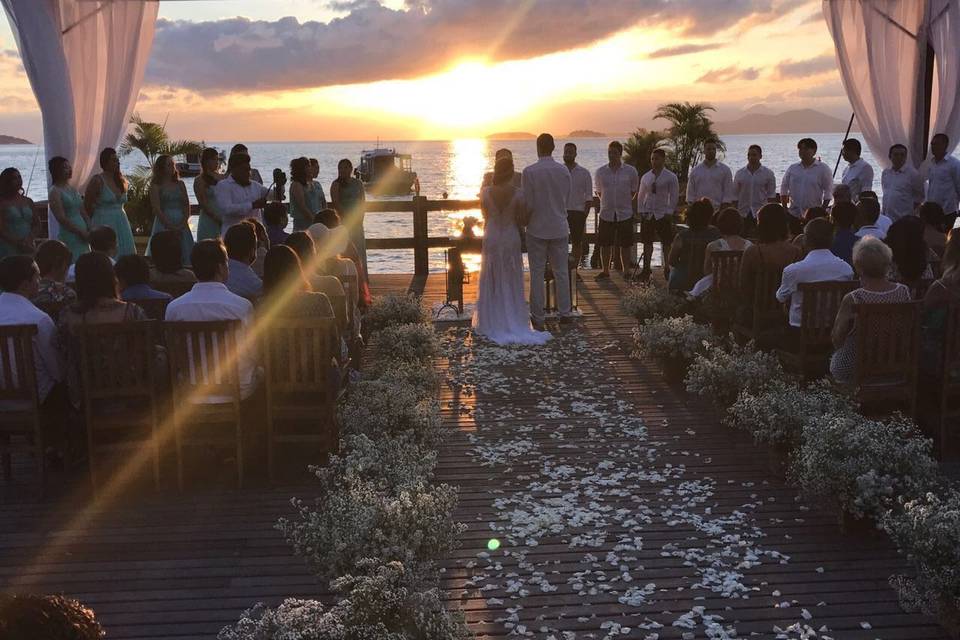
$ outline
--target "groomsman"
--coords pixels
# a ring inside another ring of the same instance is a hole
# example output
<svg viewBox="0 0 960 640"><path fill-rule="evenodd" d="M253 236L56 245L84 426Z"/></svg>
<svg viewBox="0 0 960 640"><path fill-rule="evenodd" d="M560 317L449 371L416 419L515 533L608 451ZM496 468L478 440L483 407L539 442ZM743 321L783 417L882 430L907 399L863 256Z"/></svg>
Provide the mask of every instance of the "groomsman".
<svg viewBox="0 0 960 640"><path fill-rule="evenodd" d="M826 207L830 202L833 186L833 178L831 169L816 158L817 142L810 138L803 138L798 143L798 154L800 161L789 166L782 179L780 193L781 203L789 212L790 232L795 236L803 232L802 219L803 213L810 207Z"/></svg>
<svg viewBox="0 0 960 640"><path fill-rule="evenodd" d="M575 268L579 265L584 251L584 241L587 216L593 204L593 181L590 171L576 163L577 153L577 146L573 143L565 143L563 156L564 164L570 173L571 183L570 195L567 200L567 217L572 247L572 263Z"/></svg>
<svg viewBox="0 0 960 640"><path fill-rule="evenodd" d="M630 251L634 244L634 221L633 202L639 188L639 175L636 168L622 162L623 148L621 142L613 141L608 146L608 164L600 167L595 174L595 184L601 203L597 236L597 244L601 249L602 271L594 277L598 280L610 279L609 270L613 246L618 247L622 270L627 270L630 263Z"/></svg>
<svg viewBox="0 0 960 640"><path fill-rule="evenodd" d="M663 149L654 149L650 159L652 168L641 177L637 197L637 209L640 219L640 233L643 246L643 269L639 277L644 280L648 279L651 273L651 261L654 241L659 240L661 244L665 277L669 277L669 267L667 263L667 257L674 235L674 215L678 202L679 181L676 175L665 167L666 154Z"/></svg>
<svg viewBox="0 0 960 640"><path fill-rule="evenodd" d="M907 164L908 150L906 146L898 143L890 147L888 156L892 163L891 167L883 170L881 176L881 184L883 193L882 214L895 221L905 216L912 214L923 200L923 186L920 174L912 165Z"/></svg>
<svg viewBox="0 0 960 640"><path fill-rule="evenodd" d="M686 197L688 205L703 198L709 198L716 212L733 201L733 179L731 169L717 159L717 145L715 140L708 140L704 145L704 160L691 170L688 181Z"/></svg>
<svg viewBox="0 0 960 640"><path fill-rule="evenodd" d="M841 156L849 163L842 173L841 182L849 186L853 203L858 203L861 192L873 191L874 170L866 161L861 158L862 148L861 143L856 138L848 138L843 142Z"/></svg>
<svg viewBox="0 0 960 640"><path fill-rule="evenodd" d="M774 172L761 164L762 154L762 148L758 145L754 144L749 146L747 154L747 164L736 172L733 181L733 201L744 221L744 236L752 236L756 226L756 219L758 211L767 203L776 202L776 192L777 186Z"/></svg>
<svg viewBox="0 0 960 640"><path fill-rule="evenodd" d="M957 217L958 205L960 201L960 160L951 155L947 155L949 144L949 139L947 135L942 133L936 133L931 140L930 149L932 157L927 159L922 168L926 185L926 201L936 202L942 207L945 215L946 229L951 229Z"/></svg>

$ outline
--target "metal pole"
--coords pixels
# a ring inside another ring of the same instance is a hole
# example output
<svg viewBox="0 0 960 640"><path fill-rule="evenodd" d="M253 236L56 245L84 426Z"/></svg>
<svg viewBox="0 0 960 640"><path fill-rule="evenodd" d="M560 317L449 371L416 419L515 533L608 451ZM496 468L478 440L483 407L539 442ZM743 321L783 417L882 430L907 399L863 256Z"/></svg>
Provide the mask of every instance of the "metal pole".
<svg viewBox="0 0 960 640"><path fill-rule="evenodd" d="M850 118L846 132L844 136L843 142L841 146L841 151L842 151L842 147L848 138L854 121L855 114L852 113ZM840 160L842 156L842 152L841 154L838 158L833 171L833 177L835 178L837 171L839 167Z"/></svg>

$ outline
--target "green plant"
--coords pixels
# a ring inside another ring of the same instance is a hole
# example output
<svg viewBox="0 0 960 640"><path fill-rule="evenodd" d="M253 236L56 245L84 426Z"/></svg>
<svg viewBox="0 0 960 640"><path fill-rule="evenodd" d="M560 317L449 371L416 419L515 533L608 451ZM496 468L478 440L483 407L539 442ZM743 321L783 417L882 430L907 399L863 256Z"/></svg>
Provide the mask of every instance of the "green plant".
<svg viewBox="0 0 960 640"><path fill-rule="evenodd" d="M657 317L676 317L683 315L686 303L682 297L673 294L662 287L649 284L631 287L622 297L620 303L621 309L626 313L636 318L638 322Z"/></svg>
<svg viewBox="0 0 960 640"><path fill-rule="evenodd" d="M713 128L713 122L707 113L716 109L708 103L696 103L684 102L661 104L656 111L653 119L664 119L670 123L667 132L668 163L677 175L681 184L686 184L690 169L702 159L704 142L716 138L718 150L724 151L725 147Z"/></svg>
<svg viewBox="0 0 960 640"><path fill-rule="evenodd" d="M725 409L733 404L741 392L760 392L772 382L785 380L786 376L777 359L774 355L757 350L752 342L740 347L733 342L729 347L712 349L695 357L687 373L685 382L687 391L711 401L718 407Z"/></svg>
<svg viewBox="0 0 960 640"><path fill-rule="evenodd" d="M425 324L429 322L429 314L427 310L422 304L421 299L412 293L404 294L391 294L376 297L365 313L363 319L363 324L365 331L374 334L390 326L406 324Z"/></svg>
<svg viewBox="0 0 960 640"><path fill-rule="evenodd" d="M653 150L661 147L667 136L663 131L638 128L624 144L625 157L624 162L636 168L641 176L651 169L650 157Z"/></svg>
<svg viewBox="0 0 960 640"><path fill-rule="evenodd" d="M706 351L714 345L714 339L709 328L694 322L692 316L686 315L676 318L663 318L657 317L646 320L633 330L635 347L633 357L648 356L665 360L673 359L689 362L697 355Z"/></svg>

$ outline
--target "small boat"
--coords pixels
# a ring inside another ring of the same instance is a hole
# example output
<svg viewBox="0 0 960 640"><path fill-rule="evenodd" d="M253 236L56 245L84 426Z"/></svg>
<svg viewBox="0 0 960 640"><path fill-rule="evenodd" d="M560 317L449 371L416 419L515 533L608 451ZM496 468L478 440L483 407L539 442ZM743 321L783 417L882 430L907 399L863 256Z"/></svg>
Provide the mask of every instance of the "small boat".
<svg viewBox="0 0 960 640"><path fill-rule="evenodd" d="M196 153L190 153L184 154L182 162L176 162L175 165L178 172L181 177L194 177L199 176L202 172L202 166L200 160L200 152ZM221 166L226 162L225 151L219 150L218 155Z"/></svg>
<svg viewBox="0 0 960 640"><path fill-rule="evenodd" d="M372 150L363 150L359 166L354 173L361 180L367 188L380 195L405 195L414 191L418 182L417 174L411 170L412 164L412 156L408 154L397 153L394 148L376 148Z"/></svg>

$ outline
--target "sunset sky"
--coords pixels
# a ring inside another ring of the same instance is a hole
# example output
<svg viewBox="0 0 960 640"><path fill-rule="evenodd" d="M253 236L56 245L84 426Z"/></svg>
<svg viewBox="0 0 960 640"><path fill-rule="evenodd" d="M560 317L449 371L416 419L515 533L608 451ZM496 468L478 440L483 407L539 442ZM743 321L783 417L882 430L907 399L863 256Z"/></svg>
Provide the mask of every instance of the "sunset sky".
<svg viewBox="0 0 960 640"><path fill-rule="evenodd" d="M840 82L819 0L245 0L163 1L151 58L137 108L146 119L166 119L172 135L210 140L435 139L480 136L499 131L555 131L561 134L587 128L616 134L651 125L656 104L676 100L709 101L718 107L717 120L733 120L750 108L774 112L809 107L844 118L850 109ZM0 26L0 132L39 139L40 116L5 19Z"/></svg>

